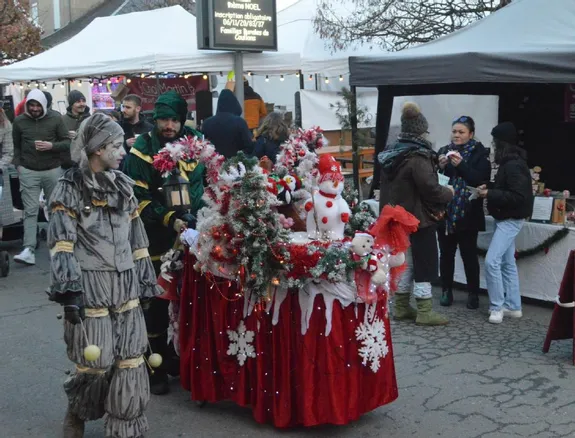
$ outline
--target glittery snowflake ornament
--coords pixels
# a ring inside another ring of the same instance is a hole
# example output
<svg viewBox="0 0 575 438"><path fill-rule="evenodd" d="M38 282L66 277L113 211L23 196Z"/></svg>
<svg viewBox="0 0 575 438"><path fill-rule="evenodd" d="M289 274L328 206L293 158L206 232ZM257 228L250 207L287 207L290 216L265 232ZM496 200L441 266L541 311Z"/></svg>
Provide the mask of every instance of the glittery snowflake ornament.
<svg viewBox="0 0 575 438"><path fill-rule="evenodd" d="M255 349L252 344L255 336L254 331L247 331L243 319L238 326L237 331L231 330L227 330L227 334L230 342L226 355L235 356L242 367L248 357L252 358L256 357Z"/></svg>
<svg viewBox="0 0 575 438"><path fill-rule="evenodd" d="M385 358L389 352L389 350L386 339L386 331L384 321L375 315L377 302L367 307L364 322L357 327L355 332L356 340L362 345L358 350L359 356L363 359L362 364L366 367L370 361L370 367L373 373L377 373L380 367L380 360Z"/></svg>

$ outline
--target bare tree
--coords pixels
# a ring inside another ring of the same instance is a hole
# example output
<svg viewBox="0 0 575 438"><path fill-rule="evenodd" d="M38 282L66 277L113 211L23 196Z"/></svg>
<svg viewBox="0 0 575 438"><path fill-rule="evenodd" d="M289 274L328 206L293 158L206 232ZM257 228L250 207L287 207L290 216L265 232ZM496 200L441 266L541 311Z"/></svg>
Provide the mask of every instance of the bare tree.
<svg viewBox="0 0 575 438"><path fill-rule="evenodd" d="M40 44L41 28L34 24L24 6L27 2L16 0L0 0L0 65L4 65L21 60L38 53L42 50Z"/></svg>
<svg viewBox="0 0 575 438"><path fill-rule="evenodd" d="M341 50L356 44L369 43L390 51L400 50L415 44L428 42L466 26L510 3L513 0L350 0L349 4L353 4L353 11L343 11L339 3L332 0L322 0L318 5L314 22L315 31L323 38L329 40L328 44L333 51Z"/></svg>
<svg viewBox="0 0 575 438"><path fill-rule="evenodd" d="M124 9L124 12L141 11L145 10L149 10L172 6L179 5L191 13L195 15L196 8L196 4L195 0L133 0L129 6Z"/></svg>

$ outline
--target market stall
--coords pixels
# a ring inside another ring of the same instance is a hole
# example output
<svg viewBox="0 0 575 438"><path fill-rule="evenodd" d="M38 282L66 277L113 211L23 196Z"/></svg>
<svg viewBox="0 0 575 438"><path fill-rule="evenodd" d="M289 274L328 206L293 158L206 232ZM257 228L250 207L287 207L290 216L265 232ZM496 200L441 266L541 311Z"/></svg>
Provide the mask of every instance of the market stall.
<svg viewBox="0 0 575 438"><path fill-rule="evenodd" d="M163 148L154 158L154 166L166 176L177 171L180 159L195 159L206 166L208 184L204 195L205 207L198 212L197 230L188 229L180 237L185 244L182 288L178 291L180 268L166 255L159 281L173 313L179 315L170 332L181 357L181 381L194 400L211 402L231 400L242 406L250 406L257 422L269 422L278 427L309 426L328 423L345 424L365 413L394 400L398 397L387 301L404 266L410 234L417 229L418 221L401 207L387 207L379 218L357 203L357 195L346 187L341 167L331 154L315 154L325 142L320 128L298 130L281 147L275 165L267 158L260 160L239 154L225 162L210 143L196 138L187 138ZM165 194L173 201L189 199L185 180L181 185L164 186Z"/></svg>

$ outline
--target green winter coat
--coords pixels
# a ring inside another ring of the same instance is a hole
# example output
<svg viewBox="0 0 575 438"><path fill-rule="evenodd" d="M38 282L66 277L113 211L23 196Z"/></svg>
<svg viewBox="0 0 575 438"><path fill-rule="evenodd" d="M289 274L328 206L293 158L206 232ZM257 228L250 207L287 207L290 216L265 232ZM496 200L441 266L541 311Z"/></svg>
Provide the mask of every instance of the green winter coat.
<svg viewBox="0 0 575 438"><path fill-rule="evenodd" d="M151 132L139 136L127 156L124 165L124 172L135 181L134 192L139 202L139 212L145 227L150 242L149 249L152 260L157 261L159 257L173 247L176 237L176 233L173 229L173 224L178 215L174 210L168 209L165 205L164 193L159 190L165 182L160 172L153 167L153 158L165 144L159 143L155 128ZM204 206L202 199L204 184L205 166L195 161L180 161L179 166L182 177L189 179L191 200L191 214L196 215L198 210ZM182 136L202 136L199 132L184 126Z"/></svg>

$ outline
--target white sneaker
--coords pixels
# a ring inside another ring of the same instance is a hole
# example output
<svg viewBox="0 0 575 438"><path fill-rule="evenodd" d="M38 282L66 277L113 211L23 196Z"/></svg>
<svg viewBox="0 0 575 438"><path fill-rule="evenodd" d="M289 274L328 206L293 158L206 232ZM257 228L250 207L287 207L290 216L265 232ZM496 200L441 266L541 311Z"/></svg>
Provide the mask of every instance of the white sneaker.
<svg viewBox="0 0 575 438"><path fill-rule="evenodd" d="M513 318L521 318L522 316L522 311L520 310L512 310L504 308L503 307L503 312L504 316L507 316Z"/></svg>
<svg viewBox="0 0 575 438"><path fill-rule="evenodd" d="M504 314L503 310L495 310L490 312L490 314L488 322L494 324L498 324L502 323Z"/></svg>
<svg viewBox="0 0 575 438"><path fill-rule="evenodd" d="M27 247L19 254L14 257L14 262L29 265L35 265L35 254L34 252L31 248Z"/></svg>

